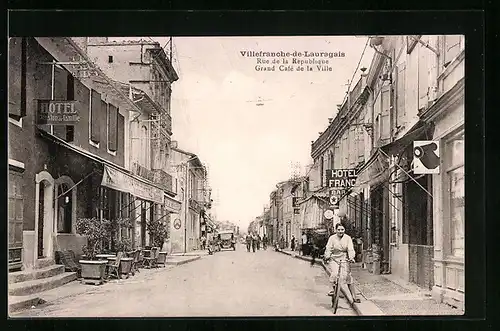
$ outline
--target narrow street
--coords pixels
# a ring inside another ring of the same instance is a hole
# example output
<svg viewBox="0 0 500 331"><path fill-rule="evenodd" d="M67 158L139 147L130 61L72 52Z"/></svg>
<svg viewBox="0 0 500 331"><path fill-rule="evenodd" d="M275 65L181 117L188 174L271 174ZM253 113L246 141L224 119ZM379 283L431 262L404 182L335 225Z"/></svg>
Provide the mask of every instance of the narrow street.
<svg viewBox="0 0 500 331"><path fill-rule="evenodd" d="M139 317L248 316L331 316L330 299L326 294L329 289L328 279L322 268L318 266L312 267L307 263L276 252L270 249L248 253L243 245L238 245L237 251L223 251L190 263L175 267L170 267L151 273L143 272L126 280L113 281L76 296L64 298L18 314L12 317ZM337 315L355 315L347 301L341 298Z"/></svg>

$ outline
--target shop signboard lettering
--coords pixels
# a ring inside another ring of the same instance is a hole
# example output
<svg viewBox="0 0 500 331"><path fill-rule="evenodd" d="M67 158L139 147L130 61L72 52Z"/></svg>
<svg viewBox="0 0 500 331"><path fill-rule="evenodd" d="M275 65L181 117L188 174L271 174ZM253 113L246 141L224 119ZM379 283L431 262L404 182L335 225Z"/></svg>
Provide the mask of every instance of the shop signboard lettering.
<svg viewBox="0 0 500 331"><path fill-rule="evenodd" d="M355 184L358 173L357 169L327 169L326 172L326 176L328 187L333 188L343 189L355 186Z"/></svg>
<svg viewBox="0 0 500 331"><path fill-rule="evenodd" d="M37 115L36 119L38 124L55 125L73 125L77 124L80 120L78 105L77 101L69 100L38 100L37 111Z"/></svg>

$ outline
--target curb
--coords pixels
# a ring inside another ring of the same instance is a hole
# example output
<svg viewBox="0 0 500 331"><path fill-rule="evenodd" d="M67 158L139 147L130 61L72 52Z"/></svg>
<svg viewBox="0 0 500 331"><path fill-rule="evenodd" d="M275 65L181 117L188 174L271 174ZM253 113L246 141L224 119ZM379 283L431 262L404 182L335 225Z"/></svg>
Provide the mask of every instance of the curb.
<svg viewBox="0 0 500 331"><path fill-rule="evenodd" d="M168 259L167 258L166 264L168 265L172 265L177 266L185 264L201 259L201 256L192 256L191 258L179 261L168 261Z"/></svg>
<svg viewBox="0 0 500 331"><path fill-rule="evenodd" d="M354 303L351 297L350 293L346 293L346 290L342 287L341 290L347 300L356 313L360 316L380 316L386 314L382 310L371 301L366 299L359 303ZM291 253L292 252L278 251L289 256L291 256L301 260L311 262L313 258L306 257ZM324 270L329 277L331 273L327 267L321 259L317 259Z"/></svg>

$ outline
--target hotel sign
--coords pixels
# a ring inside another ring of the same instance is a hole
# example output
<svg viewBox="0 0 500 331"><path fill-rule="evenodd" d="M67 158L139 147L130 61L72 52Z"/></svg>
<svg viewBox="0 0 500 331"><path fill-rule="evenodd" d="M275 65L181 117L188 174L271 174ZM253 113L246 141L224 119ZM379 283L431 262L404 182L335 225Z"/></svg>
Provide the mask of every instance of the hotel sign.
<svg viewBox="0 0 500 331"><path fill-rule="evenodd" d="M327 169L326 172L327 185L331 188L345 189L354 186L359 172L355 169Z"/></svg>
<svg viewBox="0 0 500 331"><path fill-rule="evenodd" d="M38 100L37 111L37 115L36 119L38 124L57 125L73 125L77 124L80 120L78 109L78 105L77 101L69 100Z"/></svg>

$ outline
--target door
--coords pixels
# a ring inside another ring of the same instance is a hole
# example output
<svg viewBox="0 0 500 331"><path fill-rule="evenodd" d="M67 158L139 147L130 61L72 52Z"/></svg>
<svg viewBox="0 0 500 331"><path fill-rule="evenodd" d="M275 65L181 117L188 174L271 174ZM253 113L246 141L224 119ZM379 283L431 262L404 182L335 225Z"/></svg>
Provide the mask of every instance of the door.
<svg viewBox="0 0 500 331"><path fill-rule="evenodd" d="M9 173L9 189L8 196L9 194L8 217L9 227L8 231L9 235L9 269L21 267L22 259L23 237L23 207L22 182L22 176L19 172L11 171Z"/></svg>
<svg viewBox="0 0 500 331"><path fill-rule="evenodd" d="M45 201L45 184L42 180L39 185L39 204L38 209L39 207L38 220L38 258L43 258L44 256L44 221L45 207L44 209Z"/></svg>
<svg viewBox="0 0 500 331"><path fill-rule="evenodd" d="M411 180L405 183L405 200L406 198L404 217L404 224L407 228L408 241L409 247L409 280L413 283L425 288L431 289L433 282L433 264L432 259L433 255L432 208L432 199L428 195L418 184ZM430 176L423 176L416 181L427 190L430 191Z"/></svg>

